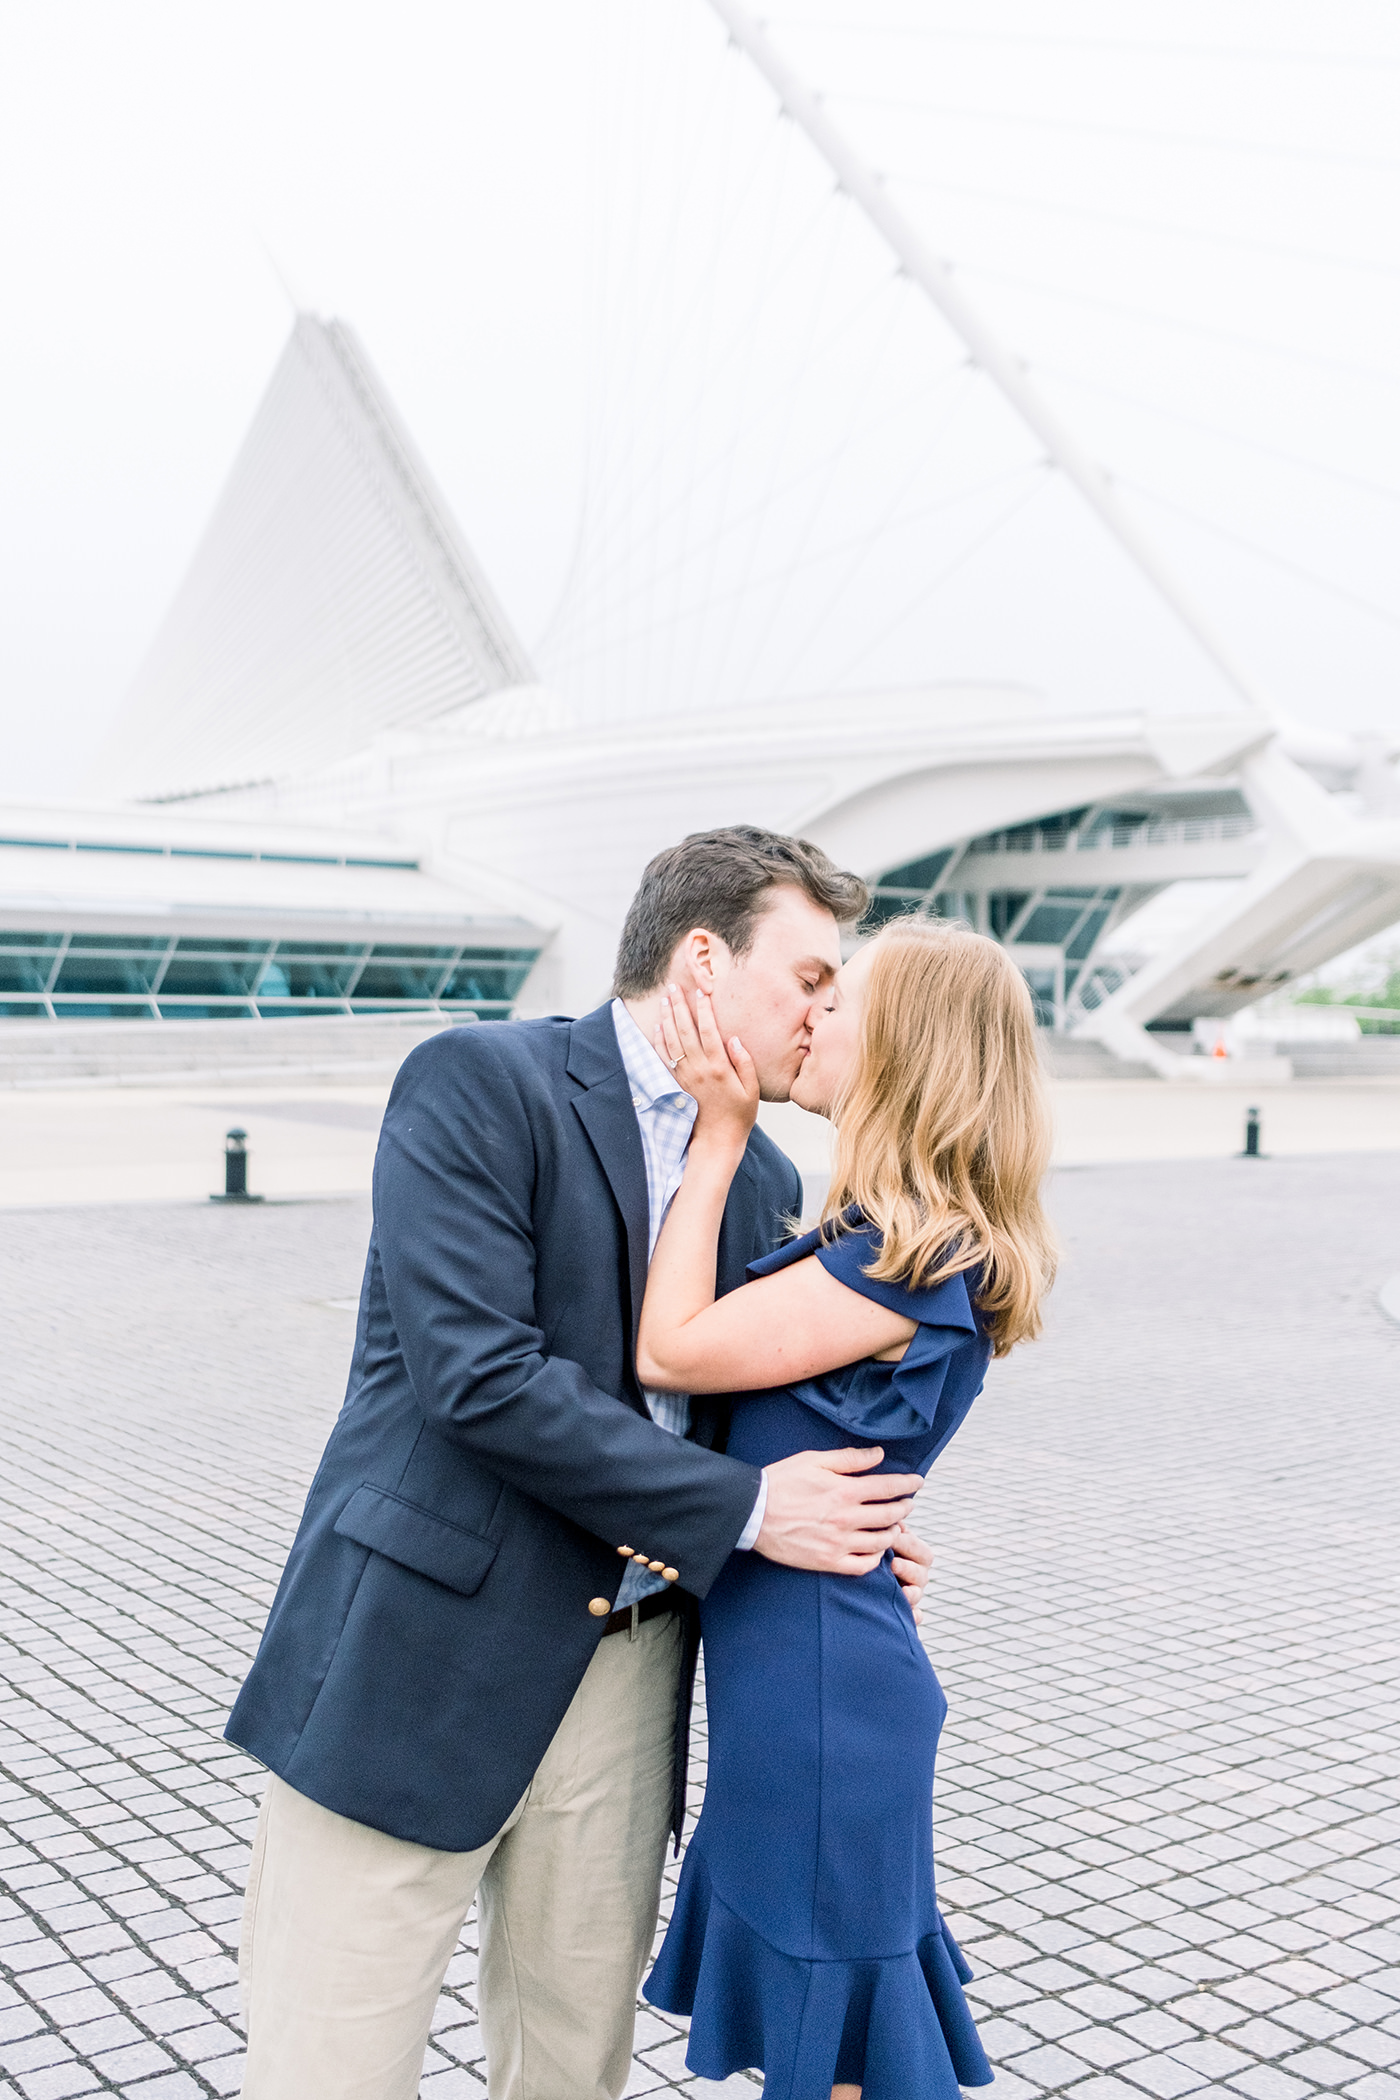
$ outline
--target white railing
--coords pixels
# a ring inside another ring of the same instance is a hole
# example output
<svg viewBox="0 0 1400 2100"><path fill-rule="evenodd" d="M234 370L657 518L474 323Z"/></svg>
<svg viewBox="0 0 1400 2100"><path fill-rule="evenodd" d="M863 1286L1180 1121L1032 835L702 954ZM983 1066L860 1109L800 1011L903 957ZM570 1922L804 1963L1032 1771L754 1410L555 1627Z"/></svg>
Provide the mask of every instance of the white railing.
<svg viewBox="0 0 1400 2100"><path fill-rule="evenodd" d="M1370 1031L1363 1028L1362 1033L1385 1033L1393 1029L1400 1032L1400 1007L1370 1007L1338 1001L1326 1003L1296 1002L1295 1010L1303 1014L1343 1014L1361 1023L1371 1022L1378 1025ZM1286 1021L1282 1015L1270 1017L1276 1025L1276 1032L1282 1035L1286 1033Z"/></svg>
<svg viewBox="0 0 1400 2100"><path fill-rule="evenodd" d="M1149 958L1144 954L1126 952L1097 961L1082 972L1065 1004L1064 1025L1071 1029L1075 1021L1091 1013L1104 1004L1128 983Z"/></svg>
<svg viewBox="0 0 1400 2100"><path fill-rule="evenodd" d="M1170 819L1095 825L1088 831L1043 828L1039 825L1020 826L974 839L969 849L970 854L997 853L1050 853L1079 852L1220 842L1248 837L1258 829L1253 816L1242 812L1217 817Z"/></svg>

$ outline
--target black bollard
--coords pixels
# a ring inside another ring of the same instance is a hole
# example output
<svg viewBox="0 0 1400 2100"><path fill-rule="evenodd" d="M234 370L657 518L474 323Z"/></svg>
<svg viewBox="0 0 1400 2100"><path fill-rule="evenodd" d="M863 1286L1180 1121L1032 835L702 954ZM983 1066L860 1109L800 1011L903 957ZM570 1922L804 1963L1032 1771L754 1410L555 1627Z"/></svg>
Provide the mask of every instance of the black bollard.
<svg viewBox="0 0 1400 2100"><path fill-rule="evenodd" d="M1247 1158L1258 1158L1262 1156L1260 1152L1260 1114L1257 1106L1249 1106L1246 1113L1244 1153L1240 1156Z"/></svg>
<svg viewBox="0 0 1400 2100"><path fill-rule="evenodd" d="M249 1194L247 1187L247 1131L236 1127L227 1132L225 1151L225 1190L220 1194L211 1194L209 1200L219 1203L246 1204L263 1202L263 1196Z"/></svg>

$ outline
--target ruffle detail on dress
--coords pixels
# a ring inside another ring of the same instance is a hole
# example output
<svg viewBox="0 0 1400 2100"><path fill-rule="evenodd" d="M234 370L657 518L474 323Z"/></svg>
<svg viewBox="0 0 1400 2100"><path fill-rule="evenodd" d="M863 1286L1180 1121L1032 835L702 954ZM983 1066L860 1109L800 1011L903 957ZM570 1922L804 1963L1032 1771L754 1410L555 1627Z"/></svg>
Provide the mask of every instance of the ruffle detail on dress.
<svg viewBox="0 0 1400 2100"><path fill-rule="evenodd" d="M936 1429L939 1437L934 1456L952 1436L976 1393L955 1379L956 1406L944 1408L944 1391L950 1360L982 1339L971 1291L976 1279L969 1270L956 1272L937 1285L912 1288L906 1283L873 1281L864 1272L881 1247L878 1235L852 1210L843 1221L847 1229L832 1235L829 1227L819 1227L746 1267L749 1279L760 1279L813 1254L838 1282L916 1323L916 1332L898 1362L869 1358L845 1370L836 1389L830 1375L793 1383L787 1390L803 1405L853 1433L882 1444L925 1438Z"/></svg>
<svg viewBox="0 0 1400 2100"><path fill-rule="evenodd" d="M692 1857L683 1871L675 1917L642 1993L651 2004L693 2019L685 2063L692 2074L718 2081L740 2070L761 2069L765 2073L764 2100L828 2100L834 2082L860 2083L864 2100L959 2100L959 2086L989 2085L993 2076L961 1988L972 1974L944 1921L911 1953L882 1959L809 1961L780 1952L731 1911L714 1892L702 1860Z"/></svg>
<svg viewBox="0 0 1400 2100"><path fill-rule="evenodd" d="M789 1389L795 1400L854 1434L882 1444L926 1437L934 1430L943 1397L949 1358L969 1341L965 1330L919 1324L903 1358L894 1363L870 1358L848 1369L839 1395L830 1392L830 1377L793 1382Z"/></svg>

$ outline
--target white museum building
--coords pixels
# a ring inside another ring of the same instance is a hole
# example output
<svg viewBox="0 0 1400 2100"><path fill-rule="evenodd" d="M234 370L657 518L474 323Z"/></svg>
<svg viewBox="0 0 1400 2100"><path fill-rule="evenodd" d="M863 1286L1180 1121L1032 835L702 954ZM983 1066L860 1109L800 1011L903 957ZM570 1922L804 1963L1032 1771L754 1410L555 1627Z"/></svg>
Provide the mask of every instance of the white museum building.
<svg viewBox="0 0 1400 2100"><path fill-rule="evenodd" d="M1388 752L1363 740L1291 730L1260 713L1058 712L1024 689L962 683L601 726L582 723L543 685L356 339L345 323L300 316L178 594L78 803L0 807L0 1015L9 1020L263 1018L424 1010L462 1019L582 1011L605 996L623 910L648 856L685 833L743 821L806 836L872 883L877 921L916 907L957 916L1005 942L1027 973L1043 1022L1174 1074L1189 1064L1193 1020L1229 1016L1400 919L1400 791ZM1211 906L1150 953L1133 948L1132 916L1175 885L1207 882Z"/></svg>

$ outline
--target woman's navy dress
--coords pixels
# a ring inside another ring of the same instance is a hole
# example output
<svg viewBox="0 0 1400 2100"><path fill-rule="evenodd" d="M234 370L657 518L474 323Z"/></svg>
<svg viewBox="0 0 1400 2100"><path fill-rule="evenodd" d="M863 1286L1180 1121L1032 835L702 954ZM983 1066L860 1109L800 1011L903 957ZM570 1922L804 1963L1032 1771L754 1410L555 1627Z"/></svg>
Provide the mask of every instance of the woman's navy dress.
<svg viewBox="0 0 1400 2100"><path fill-rule="evenodd" d="M958 2100L958 2086L988 2084L992 2076L960 1986L971 1974L935 1905L931 1807L936 1741L947 1706L888 1561L862 1578L790 1569L750 1552L733 1554L702 1605L710 1760L704 1808L685 1857L672 1921L644 1994L656 2006L693 2017L686 2061L691 2072L717 2081L742 2068L763 2069L765 2100L828 2100L833 2082L862 2084L864 2100ZM748 1267L757 1278L813 1254L843 1283L919 1324L900 1363L870 1360L784 1388L737 1398L728 1450L759 1466L803 1450L883 1445L882 1471L924 1473L957 1428L981 1386L990 1351L962 1275L918 1291L865 1277L880 1238L861 1226L824 1245L813 1232Z"/></svg>

